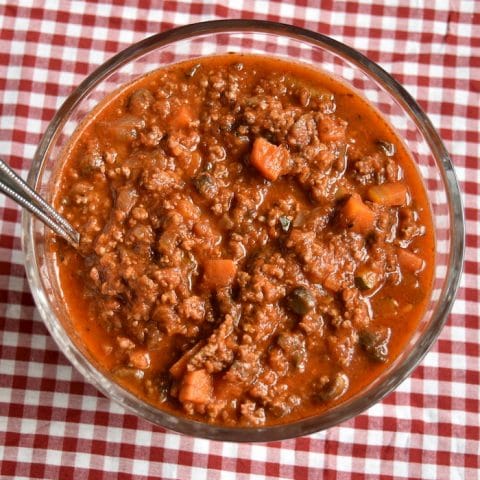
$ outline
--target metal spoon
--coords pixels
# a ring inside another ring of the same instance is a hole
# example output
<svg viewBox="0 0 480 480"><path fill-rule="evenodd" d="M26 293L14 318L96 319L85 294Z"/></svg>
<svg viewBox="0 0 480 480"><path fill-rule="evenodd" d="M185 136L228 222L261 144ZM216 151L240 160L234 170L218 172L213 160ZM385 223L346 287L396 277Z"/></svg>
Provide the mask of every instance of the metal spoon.
<svg viewBox="0 0 480 480"><path fill-rule="evenodd" d="M68 221L64 218L34 191L0 158L0 191L4 193L18 204L25 208L39 219L46 225L77 249L81 235L72 227Z"/></svg>

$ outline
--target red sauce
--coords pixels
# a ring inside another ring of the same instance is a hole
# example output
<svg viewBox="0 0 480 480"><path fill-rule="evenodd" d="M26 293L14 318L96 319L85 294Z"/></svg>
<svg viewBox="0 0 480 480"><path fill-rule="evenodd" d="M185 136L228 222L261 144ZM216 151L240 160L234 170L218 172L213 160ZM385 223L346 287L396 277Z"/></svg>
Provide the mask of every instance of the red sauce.
<svg viewBox="0 0 480 480"><path fill-rule="evenodd" d="M63 167L56 182L55 205L82 234L78 252L57 238L52 243L64 296L77 333L90 356L112 379L159 408L202 421L233 426L247 426L284 423L318 414L362 391L398 356L420 322L430 296L434 261L434 242L431 214L421 178L402 141L372 106L342 82L308 67L271 58L242 55L230 55L193 60L156 71L122 87L104 100L77 130L64 154Z"/></svg>

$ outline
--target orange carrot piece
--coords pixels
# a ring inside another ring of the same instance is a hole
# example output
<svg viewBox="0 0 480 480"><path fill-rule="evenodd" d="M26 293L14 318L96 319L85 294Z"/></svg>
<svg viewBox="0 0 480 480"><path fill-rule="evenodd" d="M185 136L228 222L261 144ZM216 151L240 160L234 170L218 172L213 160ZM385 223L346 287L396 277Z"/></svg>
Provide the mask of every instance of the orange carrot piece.
<svg viewBox="0 0 480 480"><path fill-rule="evenodd" d="M226 400L228 401L233 398L240 398L243 392L243 386L240 382L236 381L230 381L224 377L222 378L216 379L215 384L214 393L215 391L215 398L218 400Z"/></svg>
<svg viewBox="0 0 480 480"><path fill-rule="evenodd" d="M212 289L224 287L229 285L233 282L237 269L236 265L233 260L227 259L214 259L205 261L203 265L204 269L203 280L203 284L208 288Z"/></svg>
<svg viewBox="0 0 480 480"><path fill-rule="evenodd" d="M191 122L193 121L194 117L193 111L189 105L183 104L176 110L170 115L170 126L176 129L180 129L189 127Z"/></svg>
<svg viewBox="0 0 480 480"><path fill-rule="evenodd" d="M398 261L401 267L407 271L415 273L423 269L424 265L424 260L420 257L409 250L401 248L397 248L397 255Z"/></svg>
<svg viewBox="0 0 480 480"><path fill-rule="evenodd" d="M365 234L371 231L374 228L375 214L362 200L358 194L354 193L351 196L343 206L341 213L348 228L357 233Z"/></svg>
<svg viewBox="0 0 480 480"><path fill-rule="evenodd" d="M211 399L213 391L213 384L211 375L204 369L188 372L184 375L179 392L179 399L181 403L190 402L200 404L208 403Z"/></svg>
<svg viewBox="0 0 480 480"><path fill-rule="evenodd" d="M405 204L407 199L407 188L402 182L397 182L393 183L386 183L370 187L367 192L367 198L376 203L387 206L400 206Z"/></svg>
<svg viewBox="0 0 480 480"><path fill-rule="evenodd" d="M170 367L169 371L172 376L177 380L181 378L185 371L188 363L193 356L206 344L202 341L197 342L192 348L187 351Z"/></svg>
<svg viewBox="0 0 480 480"><path fill-rule="evenodd" d="M129 356L130 362L134 367L141 369L148 369L151 362L149 352L145 350L137 349L129 352Z"/></svg>
<svg viewBox="0 0 480 480"><path fill-rule="evenodd" d="M289 155L288 151L282 146L276 146L261 137L255 139L250 157L250 162L262 175L262 176L271 181L275 181L280 176L285 173L288 161Z"/></svg>

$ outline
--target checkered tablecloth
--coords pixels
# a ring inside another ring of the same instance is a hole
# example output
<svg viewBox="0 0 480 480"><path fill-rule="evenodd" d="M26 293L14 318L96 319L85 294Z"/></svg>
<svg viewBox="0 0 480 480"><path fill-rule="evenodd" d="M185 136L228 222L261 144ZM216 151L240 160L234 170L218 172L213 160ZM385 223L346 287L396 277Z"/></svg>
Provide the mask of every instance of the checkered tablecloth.
<svg viewBox="0 0 480 480"><path fill-rule="evenodd" d="M413 375L389 396L363 414L336 427L308 437L266 444L235 444L196 439L167 432L129 414L96 391L70 365L47 332L34 305L25 276L20 241L20 211L10 200L0 197L0 478L99 479L107 478L222 479L360 479L478 479L480 475L480 296L479 292L480 232L480 2L473 0L386 1L292 0L163 1L155 8L147 1L81 2L0 0L0 155L25 178L38 141L61 102L89 72L130 43L171 27L204 20L227 18L256 18L287 22L327 34L359 50L393 74L421 104L439 130L452 156L461 185L466 213L467 243L465 271L456 303L440 338Z"/></svg>

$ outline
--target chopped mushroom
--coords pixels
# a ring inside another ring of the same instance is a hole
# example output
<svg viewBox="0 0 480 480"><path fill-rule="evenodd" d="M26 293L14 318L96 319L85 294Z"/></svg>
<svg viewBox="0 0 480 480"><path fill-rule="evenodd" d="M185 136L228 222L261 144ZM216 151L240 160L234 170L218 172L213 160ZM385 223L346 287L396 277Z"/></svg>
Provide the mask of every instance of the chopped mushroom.
<svg viewBox="0 0 480 480"><path fill-rule="evenodd" d="M291 291L287 298L288 305L291 310L296 313L300 315L304 315L314 309L316 304L315 299L313 295L310 290L305 287L301 286L297 287Z"/></svg>
<svg viewBox="0 0 480 480"><path fill-rule="evenodd" d="M344 395L347 390L349 386L349 378L344 372L338 372L325 383L317 393L319 399L324 402L329 402L335 400Z"/></svg>
<svg viewBox="0 0 480 480"><path fill-rule="evenodd" d="M385 362L388 357L388 344L390 340L391 332L390 328L382 328L375 331L369 330L363 330L359 332L359 342L361 346L371 359L380 362Z"/></svg>

